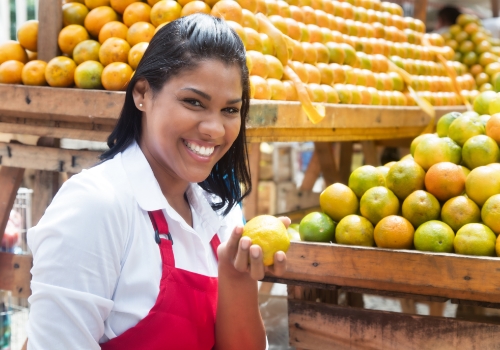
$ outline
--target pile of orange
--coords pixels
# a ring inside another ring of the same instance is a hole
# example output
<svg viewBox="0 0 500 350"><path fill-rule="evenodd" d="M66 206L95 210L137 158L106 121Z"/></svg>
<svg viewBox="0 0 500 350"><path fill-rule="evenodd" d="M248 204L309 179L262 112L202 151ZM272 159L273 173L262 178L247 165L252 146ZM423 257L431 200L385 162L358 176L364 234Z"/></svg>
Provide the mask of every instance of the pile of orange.
<svg viewBox="0 0 500 350"><path fill-rule="evenodd" d="M500 114L484 115L471 111L462 114L455 112L443 116L438 123L438 134L423 134L412 141L411 153L399 161L379 167L363 166L355 170L349 178L348 186L338 183L328 186L320 196L320 204L323 212L333 220L336 227L335 240L340 244L376 246L383 248L410 249L471 255L500 256L500 208Z"/></svg>
<svg viewBox="0 0 500 350"><path fill-rule="evenodd" d="M23 66L11 63L4 69L0 68L0 82L65 87L124 89L155 32L167 23L183 16L201 12L224 18L240 36L247 50L252 97L257 99L298 100L302 90L313 102L384 105L415 105L401 76L391 68L392 62L413 75L412 84L419 94L435 105L453 105L461 103L442 64L436 60L435 51L451 59L455 53L431 34L432 47L422 46L426 26L420 21L404 16L400 5L378 0L347 2L328 0L178 0L63 0L63 26L57 42L63 55L44 65L40 62L30 65L26 82L20 78ZM29 29L21 30L18 34L19 42L0 47L0 64L9 59L25 64L28 60L26 50L36 51L36 30L34 21ZM259 23L256 13L263 13L274 28L285 35L290 61L280 60L276 41ZM286 65L291 68L305 88L297 90L292 78L286 74ZM472 88L465 74L466 89ZM460 67L455 67L460 75L464 74ZM39 74L45 69L45 79Z"/></svg>

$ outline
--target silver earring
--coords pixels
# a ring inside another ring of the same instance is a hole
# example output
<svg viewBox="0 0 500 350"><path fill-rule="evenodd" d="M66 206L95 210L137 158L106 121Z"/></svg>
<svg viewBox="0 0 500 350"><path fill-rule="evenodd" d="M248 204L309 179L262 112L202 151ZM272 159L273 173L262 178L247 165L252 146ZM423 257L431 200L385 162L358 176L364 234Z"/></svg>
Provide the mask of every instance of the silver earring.
<svg viewBox="0 0 500 350"><path fill-rule="evenodd" d="M142 107L144 105L141 103L140 102L139 107Z"/></svg>

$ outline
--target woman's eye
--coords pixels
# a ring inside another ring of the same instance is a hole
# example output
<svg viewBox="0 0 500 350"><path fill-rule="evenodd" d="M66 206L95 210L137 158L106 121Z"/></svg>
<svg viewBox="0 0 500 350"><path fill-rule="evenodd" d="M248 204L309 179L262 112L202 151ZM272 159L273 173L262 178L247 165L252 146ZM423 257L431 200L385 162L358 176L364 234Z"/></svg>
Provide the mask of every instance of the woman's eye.
<svg viewBox="0 0 500 350"><path fill-rule="evenodd" d="M231 114L235 114L239 113L239 109L235 108L228 108L224 109L225 112Z"/></svg>
<svg viewBox="0 0 500 350"><path fill-rule="evenodd" d="M197 100L191 99L187 99L183 101L193 106L200 107L202 106L200 102Z"/></svg>

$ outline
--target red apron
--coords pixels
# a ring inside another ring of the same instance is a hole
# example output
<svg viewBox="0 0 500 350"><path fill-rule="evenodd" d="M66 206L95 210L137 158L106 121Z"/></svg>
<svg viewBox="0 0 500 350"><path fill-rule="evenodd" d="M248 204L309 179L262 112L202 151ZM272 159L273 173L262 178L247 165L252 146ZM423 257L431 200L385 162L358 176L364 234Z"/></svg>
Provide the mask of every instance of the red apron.
<svg viewBox="0 0 500 350"><path fill-rule="evenodd" d="M212 349L215 344L215 323L217 303L218 279L175 268L175 263L172 246L173 242L170 235L167 222L161 210L157 210L149 213L155 232L156 239L159 244L162 261L162 274L159 294L155 304L146 317L135 326L129 329L122 334L101 345L102 350L142 350L149 350L182 349L191 350ZM216 258L220 241L216 233L210 242ZM169 239L160 239L160 235L165 235Z"/></svg>

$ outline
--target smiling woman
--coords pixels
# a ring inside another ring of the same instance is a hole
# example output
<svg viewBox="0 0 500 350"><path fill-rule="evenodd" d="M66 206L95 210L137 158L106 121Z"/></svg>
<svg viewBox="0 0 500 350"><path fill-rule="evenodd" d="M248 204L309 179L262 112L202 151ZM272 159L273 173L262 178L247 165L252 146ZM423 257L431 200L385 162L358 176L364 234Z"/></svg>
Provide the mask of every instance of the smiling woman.
<svg viewBox="0 0 500 350"><path fill-rule="evenodd" d="M249 108L249 86L244 47L236 33L222 20L206 15L197 14L174 21L159 30L149 45L128 87L124 104L117 126L108 139L110 150L103 154L100 164L73 177L65 183L38 224L28 232L28 241L34 257L28 349L232 349L264 349L266 344L265 332L258 308L257 280L262 279L265 271L262 250L247 237L242 237L242 213L238 204L251 188L245 137L245 121ZM283 252L276 252L273 273L279 276L285 271L286 257ZM290 222L288 218L281 218L287 226Z"/></svg>

